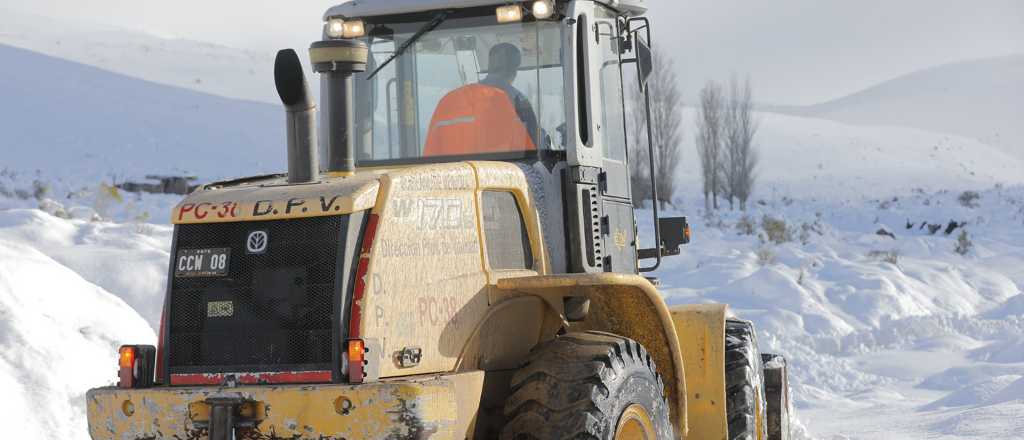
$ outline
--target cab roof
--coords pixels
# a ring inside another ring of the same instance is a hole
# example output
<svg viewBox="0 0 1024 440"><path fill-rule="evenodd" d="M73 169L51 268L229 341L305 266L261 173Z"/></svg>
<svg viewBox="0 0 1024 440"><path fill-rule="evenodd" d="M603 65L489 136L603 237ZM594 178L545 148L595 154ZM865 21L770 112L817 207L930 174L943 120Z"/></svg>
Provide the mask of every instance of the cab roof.
<svg viewBox="0 0 1024 440"><path fill-rule="evenodd" d="M390 0L386 1L376 0L349 0L328 9L324 15L325 20L331 17L365 17L420 12L441 9L456 9L487 6L501 6L509 3L508 1L496 0ZM599 2L634 15L643 14L647 9L645 0L599 0Z"/></svg>

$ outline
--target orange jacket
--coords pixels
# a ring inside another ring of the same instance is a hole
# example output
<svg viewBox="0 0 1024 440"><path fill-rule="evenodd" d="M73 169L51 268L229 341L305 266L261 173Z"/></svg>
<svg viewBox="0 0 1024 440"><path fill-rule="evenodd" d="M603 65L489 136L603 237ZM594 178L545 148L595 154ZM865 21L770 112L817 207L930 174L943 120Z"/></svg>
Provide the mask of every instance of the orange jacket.
<svg viewBox="0 0 1024 440"><path fill-rule="evenodd" d="M536 148L525 125L519 117L509 96L501 88L480 84L470 84L449 92L438 104L432 117L424 149L424 156L461 155L532 150Z"/></svg>

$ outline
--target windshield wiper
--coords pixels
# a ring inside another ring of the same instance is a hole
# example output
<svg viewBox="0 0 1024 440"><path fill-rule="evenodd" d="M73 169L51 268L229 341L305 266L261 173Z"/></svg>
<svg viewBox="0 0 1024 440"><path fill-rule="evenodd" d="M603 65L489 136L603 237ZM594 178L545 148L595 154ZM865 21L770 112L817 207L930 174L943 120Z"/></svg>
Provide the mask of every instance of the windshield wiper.
<svg viewBox="0 0 1024 440"><path fill-rule="evenodd" d="M400 56L411 46L416 42L424 35L428 33L440 25L448 18L452 11L439 11L431 20L418 30L407 40L387 59L382 63L371 73L366 78L367 80L372 79L377 73L391 62Z"/></svg>

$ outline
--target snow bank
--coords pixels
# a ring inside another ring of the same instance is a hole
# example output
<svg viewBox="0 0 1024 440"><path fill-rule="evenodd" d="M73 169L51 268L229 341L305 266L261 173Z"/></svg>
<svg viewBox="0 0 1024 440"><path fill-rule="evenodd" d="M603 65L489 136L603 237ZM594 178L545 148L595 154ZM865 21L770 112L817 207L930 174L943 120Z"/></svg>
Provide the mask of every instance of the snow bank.
<svg viewBox="0 0 1024 440"><path fill-rule="evenodd" d="M153 329L158 329L166 283L172 228L168 226L133 223L117 223L59 218L36 209L15 209L0 212L0 241L30 247L70 269L86 280L121 298L144 318Z"/></svg>
<svg viewBox="0 0 1024 440"><path fill-rule="evenodd" d="M149 326L129 305L33 248L0 239L0 389L5 390L0 409L10 423L6 434L12 438L57 438L86 439L85 393L88 388L112 383L116 377L117 347L126 342L154 344L156 336Z"/></svg>

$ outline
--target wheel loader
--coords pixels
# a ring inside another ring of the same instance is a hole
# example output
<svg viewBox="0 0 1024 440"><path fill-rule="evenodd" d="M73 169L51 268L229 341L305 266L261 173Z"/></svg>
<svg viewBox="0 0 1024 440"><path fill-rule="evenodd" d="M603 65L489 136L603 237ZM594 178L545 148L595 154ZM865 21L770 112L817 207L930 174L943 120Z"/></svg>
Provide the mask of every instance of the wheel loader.
<svg viewBox="0 0 1024 440"><path fill-rule="evenodd" d="M652 69L650 25L643 0L416 0L375 1L352 0L327 10L321 38L309 47L309 61L320 82L320 109L311 96L300 58L293 50L280 50L273 69L287 124L287 173L202 184L173 209L174 234L158 345L126 345L119 348L117 384L87 392L88 429L93 439L788 439L789 404L784 358L759 352L752 323L735 318L721 303L667 306L650 273L691 239L686 218L660 216L657 203L652 205L653 247L640 247L631 186L628 144L649 149L649 170L657 170L651 132L635 140L626 128L627 112L650 112L647 81ZM647 98L643 108L627 108L624 97L633 88Z"/></svg>

